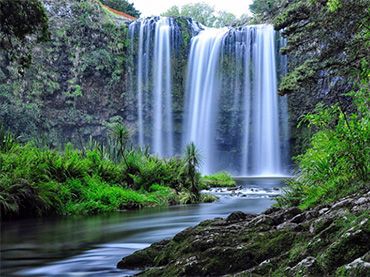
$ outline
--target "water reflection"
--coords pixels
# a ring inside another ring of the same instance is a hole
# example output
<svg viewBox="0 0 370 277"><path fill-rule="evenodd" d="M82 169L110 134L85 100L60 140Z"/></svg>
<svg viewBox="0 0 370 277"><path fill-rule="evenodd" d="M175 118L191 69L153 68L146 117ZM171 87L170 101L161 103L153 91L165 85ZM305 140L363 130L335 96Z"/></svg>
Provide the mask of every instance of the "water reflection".
<svg viewBox="0 0 370 277"><path fill-rule="evenodd" d="M279 193L282 185L281 180L275 179L265 179L249 180L239 180L240 188L236 191L223 190L213 192L221 197L216 203L158 208L153 208L101 216L87 217L55 218L25 220L3 223L1 233L1 274L8 275L61 276L96 276L119 276L132 274L135 272L116 270L115 265L122 257L162 239L169 238L186 227L195 225L203 220L218 217L224 217L236 210L252 213L259 213L271 206L275 195Z"/></svg>

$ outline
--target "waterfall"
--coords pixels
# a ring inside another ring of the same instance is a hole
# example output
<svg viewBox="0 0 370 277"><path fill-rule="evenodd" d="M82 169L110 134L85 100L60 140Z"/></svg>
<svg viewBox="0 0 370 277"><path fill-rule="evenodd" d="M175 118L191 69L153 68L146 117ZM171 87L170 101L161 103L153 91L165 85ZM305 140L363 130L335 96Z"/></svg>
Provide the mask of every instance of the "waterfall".
<svg viewBox="0 0 370 277"><path fill-rule="evenodd" d="M267 176L282 175L283 171L281 132L280 127L282 110L287 108L279 104L277 92L277 70L276 61L275 33L271 25L258 25L234 29L205 29L197 36L192 38L188 70L185 112L185 118L183 136L184 144L193 141L198 147L203 158L203 165L202 170L205 174L226 169L238 175L262 175Z"/></svg>
<svg viewBox="0 0 370 277"><path fill-rule="evenodd" d="M235 28L224 28L220 29L206 28L188 19L185 24L191 37L187 45L184 45L184 25L173 18L154 17L135 22L130 25L130 32L132 55L132 80L135 85L133 89L137 110L136 122L137 130L137 142L140 147L150 146L152 153L166 157L178 154L190 141L195 143L201 155L201 170L204 175L226 169L235 175L252 176L267 176L286 175L288 166L289 154L288 144L289 136L287 98L278 96L277 89L279 78L286 70L286 58L278 53L280 47L284 45L284 41L273 29L272 25L258 25ZM187 58L187 69L178 73L177 65L180 58L174 54L182 43L182 56ZM177 113L174 117L174 105Z"/></svg>
<svg viewBox="0 0 370 277"><path fill-rule="evenodd" d="M227 29L211 29L202 32L192 39L190 52L186 94L188 97L185 108L186 121L184 125L184 140L186 143L193 142L200 150L203 160L203 172L210 172L212 169L212 156L214 153L214 139L216 124L217 101L219 89L218 70L222 41Z"/></svg>
<svg viewBox="0 0 370 277"><path fill-rule="evenodd" d="M252 173L258 175L273 175L281 173L281 168L279 136L277 90L277 79L275 57L274 34L273 27L270 25L255 27L255 42L251 50L253 59L250 63L253 63L253 86L249 88L251 92L246 88L246 93L251 93L252 97L248 107L254 107L251 122L252 128L248 131L252 132L252 156L249 162L253 168Z"/></svg>
<svg viewBox="0 0 370 277"><path fill-rule="evenodd" d="M137 120L138 146L143 147L149 145L152 152L162 157L168 157L174 155L174 147L172 105L172 98L171 89L172 85L171 72L171 54L173 37L178 28L173 23L173 18L158 17L139 20L129 25L129 32L131 40L131 45L137 45L136 49L132 48L133 53L138 53L133 55L132 65L137 71L132 76L131 81L137 85L133 90L137 97Z"/></svg>

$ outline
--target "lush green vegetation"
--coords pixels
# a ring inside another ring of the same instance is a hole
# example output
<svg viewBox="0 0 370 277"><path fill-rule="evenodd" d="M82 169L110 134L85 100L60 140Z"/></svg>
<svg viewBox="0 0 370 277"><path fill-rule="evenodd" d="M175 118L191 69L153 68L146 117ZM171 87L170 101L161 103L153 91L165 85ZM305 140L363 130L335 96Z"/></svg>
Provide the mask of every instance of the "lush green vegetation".
<svg viewBox="0 0 370 277"><path fill-rule="evenodd" d="M213 187L234 187L236 186L236 182L228 172L220 172L210 175L201 177L201 184L203 189L207 189Z"/></svg>
<svg viewBox="0 0 370 277"><path fill-rule="evenodd" d="M38 2L50 3L48 9L44 11L47 15L50 35L48 40L40 42L35 41L39 27L35 26L35 35L26 34L28 38L24 41L11 34L6 37L0 29L0 42L3 37L11 40L9 47L0 47L0 122L17 136L22 135L21 140L25 141L36 138L41 139L54 147L65 144L70 141L80 148L92 135L95 140L103 141L107 137L108 125L113 122L121 121L131 112L127 106L131 104L128 95L127 72L127 28L124 23L119 22L102 8L98 1L84 0L66 0L50 1L42 0ZM22 3L26 6L33 1L13 1ZM23 24L23 20L16 23Z"/></svg>
<svg viewBox="0 0 370 277"><path fill-rule="evenodd" d="M140 11L135 8L133 3L129 3L128 1L124 0L101 0L102 3L114 9L128 14L134 17L139 18L141 14Z"/></svg>
<svg viewBox="0 0 370 277"><path fill-rule="evenodd" d="M197 167L199 160L194 145L190 145L184 158L160 159L143 151L131 149L128 145L128 136L125 128L121 126L115 126L110 144L104 146L92 141L84 150L75 149L71 144L67 145L63 151L52 150L45 147L38 147L35 142L24 144L18 143L15 137L2 128L0 132L0 210L3 218L10 218L20 216L41 216L55 214L59 215L76 214L94 214L147 206L164 205L180 203L194 203L202 200L208 202L215 199L209 196L201 196L198 189L199 175Z"/></svg>
<svg viewBox="0 0 370 277"><path fill-rule="evenodd" d="M29 53L34 44L41 41L45 41L49 38L48 23L48 18L45 10L42 4L39 0L31 0L27 1L17 0L0 0L0 82L3 82L4 76L9 69L2 67L3 60L7 63L15 62L19 67L16 73L22 74L25 68L29 67L32 61L31 56ZM25 42L27 36L27 44ZM5 50L5 56L3 54Z"/></svg>
<svg viewBox="0 0 370 277"><path fill-rule="evenodd" d="M304 118L304 122L308 122L308 126L315 129L316 133L311 137L311 145L303 154L295 157L301 171L297 179L289 181L289 187L285 195L277 199L278 203L283 206L298 205L300 208L305 209L323 203L330 203L342 197L369 187L370 147L369 141L370 137L370 95L368 78L369 70L364 73L366 80L361 84L359 89L348 94L353 100L356 109L351 113L345 113L339 103L328 107L321 105L318 106L315 113L307 114Z"/></svg>
<svg viewBox="0 0 370 277"><path fill-rule="evenodd" d="M289 55L289 72L280 82L279 90L281 94L294 94L291 100L293 123L303 118L292 133L295 154L300 154L295 159L300 170L297 179L289 181L289 188L286 195L278 199L279 204L283 206L297 205L304 209L323 203L329 203L369 186L369 110L369 66L366 58L369 46L369 31L368 27L369 17L368 0L354 1L330 0L322 1L312 0L308 1L294 0L282 8L273 18L274 25L289 40L282 52ZM270 2L263 0L255 0L259 4ZM317 102L321 102L313 112L314 106ZM329 86L324 86L325 82L330 82ZM326 90L323 96L322 90ZM346 94L350 90L355 91Z"/></svg>
<svg viewBox="0 0 370 277"><path fill-rule="evenodd" d="M300 118L307 113L311 113L319 101L329 106L340 101L345 112L350 112L351 103L349 98L342 95L355 88L352 84L360 82L354 75L361 69L361 59L367 59L369 46L369 0L325 0L321 1L315 0L298 0L286 1L276 0L276 9L268 13L258 14L256 22L272 22L276 30L280 31L282 36L286 38L287 44L281 48L281 52L288 55L288 72L279 83L279 91L281 95L290 94L289 105L291 127L291 151L294 156L303 153L311 135L311 130L304 124L297 126ZM270 0L255 0L254 3L266 3Z"/></svg>

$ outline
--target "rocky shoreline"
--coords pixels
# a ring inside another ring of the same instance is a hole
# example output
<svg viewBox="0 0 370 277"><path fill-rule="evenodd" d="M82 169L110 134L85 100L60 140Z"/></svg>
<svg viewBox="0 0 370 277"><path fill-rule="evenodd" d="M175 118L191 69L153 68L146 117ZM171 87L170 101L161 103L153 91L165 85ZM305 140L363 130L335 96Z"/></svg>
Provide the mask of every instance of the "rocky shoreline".
<svg viewBox="0 0 370 277"><path fill-rule="evenodd" d="M221 218L205 221L194 227L188 228L178 234L172 239L155 243L148 248L136 252L120 261L117 266L119 268L144 270L138 275L143 276L219 276L231 274L237 276L370 276L370 224L369 219L370 197L370 191L364 191L342 199L333 204L323 205L308 210L302 211L295 207L283 209L273 207L261 214L257 215L234 212L225 219Z"/></svg>

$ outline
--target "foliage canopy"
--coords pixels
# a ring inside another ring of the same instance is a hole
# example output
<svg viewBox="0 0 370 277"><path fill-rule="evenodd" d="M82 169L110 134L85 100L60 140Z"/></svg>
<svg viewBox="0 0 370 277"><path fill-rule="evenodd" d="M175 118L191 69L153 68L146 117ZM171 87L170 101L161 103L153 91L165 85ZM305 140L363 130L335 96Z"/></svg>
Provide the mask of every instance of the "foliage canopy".
<svg viewBox="0 0 370 277"><path fill-rule="evenodd" d="M223 11L217 11L211 6L203 2L198 2L200 3L186 4L180 7L178 6L171 6L168 10L161 14L161 16L170 16L179 17L177 16L189 17L202 24L209 27L222 27L229 26L236 21L236 17L231 13Z"/></svg>
<svg viewBox="0 0 370 277"><path fill-rule="evenodd" d="M37 0L0 0L0 32L7 36L15 36L20 39L24 39L28 35L35 33L39 33L41 38L45 39L48 35L48 19L42 4Z"/></svg>

